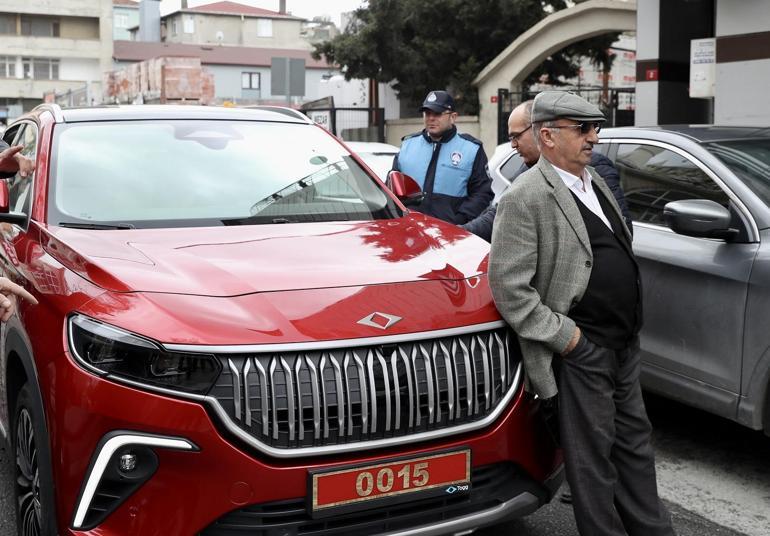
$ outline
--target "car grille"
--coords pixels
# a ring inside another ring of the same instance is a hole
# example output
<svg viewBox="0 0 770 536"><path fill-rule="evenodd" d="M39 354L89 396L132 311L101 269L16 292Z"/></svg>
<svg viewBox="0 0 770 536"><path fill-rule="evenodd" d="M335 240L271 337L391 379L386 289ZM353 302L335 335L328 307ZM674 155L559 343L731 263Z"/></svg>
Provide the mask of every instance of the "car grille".
<svg viewBox="0 0 770 536"><path fill-rule="evenodd" d="M536 483L517 466L508 462L473 468L471 478L471 493L467 495L451 495L435 498L416 500L354 513L339 514L327 519L315 520L309 514L305 498L294 499L250 506L224 515L201 532L198 536L269 536L278 534L290 536L350 536L371 535L398 530L412 529L417 526L433 524L454 519L496 507L522 493L528 492L534 494L544 504L549 498L544 487Z"/></svg>
<svg viewBox="0 0 770 536"><path fill-rule="evenodd" d="M292 449L353 443L392 438L454 427L480 420L492 413L519 380L520 353L517 341L505 327L481 332L397 344L351 347L337 349L248 355L220 355L224 370L209 395L215 399L229 421L248 437L274 449Z"/></svg>

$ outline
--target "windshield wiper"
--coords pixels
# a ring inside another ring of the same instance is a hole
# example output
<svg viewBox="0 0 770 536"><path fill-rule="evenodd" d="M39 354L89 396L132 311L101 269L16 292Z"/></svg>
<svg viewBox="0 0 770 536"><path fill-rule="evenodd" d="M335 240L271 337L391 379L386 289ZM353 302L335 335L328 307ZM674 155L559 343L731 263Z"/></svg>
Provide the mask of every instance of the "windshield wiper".
<svg viewBox="0 0 770 536"><path fill-rule="evenodd" d="M69 222L59 222L58 226L69 228L83 229L100 230L115 230L136 229L132 224L101 224L91 223Z"/></svg>

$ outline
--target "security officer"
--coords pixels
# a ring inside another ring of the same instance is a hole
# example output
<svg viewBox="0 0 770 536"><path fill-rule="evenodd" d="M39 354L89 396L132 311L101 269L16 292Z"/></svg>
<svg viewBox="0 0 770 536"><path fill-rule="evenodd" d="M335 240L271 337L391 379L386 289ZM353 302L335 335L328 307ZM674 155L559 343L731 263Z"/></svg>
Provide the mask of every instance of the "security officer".
<svg viewBox="0 0 770 536"><path fill-rule="evenodd" d="M457 114L453 97L445 91L436 90L429 93L421 106L425 128L421 132L407 136L403 139L400 151L394 159L393 169L402 172L416 180L425 194L423 201L415 210L455 224L462 224L478 216L489 204L493 197L490 178L487 173L487 159L480 141L467 134L459 133L455 125Z"/></svg>

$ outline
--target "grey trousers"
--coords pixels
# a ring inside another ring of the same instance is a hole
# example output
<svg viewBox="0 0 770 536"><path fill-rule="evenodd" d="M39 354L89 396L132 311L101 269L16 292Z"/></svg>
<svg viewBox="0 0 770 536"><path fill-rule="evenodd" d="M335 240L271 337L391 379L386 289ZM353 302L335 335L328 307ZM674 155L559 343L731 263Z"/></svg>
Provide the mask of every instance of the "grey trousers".
<svg viewBox="0 0 770 536"><path fill-rule="evenodd" d="M674 536L669 513L658 497L653 451L650 440L651 428L642 397L639 380L640 362L637 343L626 349L617 351L599 347L582 335L577 346L566 357L555 356L554 362L559 391L558 405L560 434L565 456L565 468L572 495L574 513L579 533L583 536Z"/></svg>

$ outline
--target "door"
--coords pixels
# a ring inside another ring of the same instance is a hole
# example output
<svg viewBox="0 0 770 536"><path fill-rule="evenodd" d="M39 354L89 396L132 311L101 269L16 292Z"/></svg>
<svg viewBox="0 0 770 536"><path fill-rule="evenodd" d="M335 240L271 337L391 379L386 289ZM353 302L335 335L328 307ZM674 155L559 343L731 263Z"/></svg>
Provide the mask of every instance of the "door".
<svg viewBox="0 0 770 536"><path fill-rule="evenodd" d="M644 385L649 389L734 419L740 387L744 324L748 282L758 243L750 241L745 217L726 186L695 158L683 150L663 142L618 142L615 160L634 224L634 248L641 269L643 286L644 325L641 334ZM663 207L670 201L695 198L713 200L733 212L733 226L740 229L739 239L731 242L678 235L665 226Z"/></svg>

